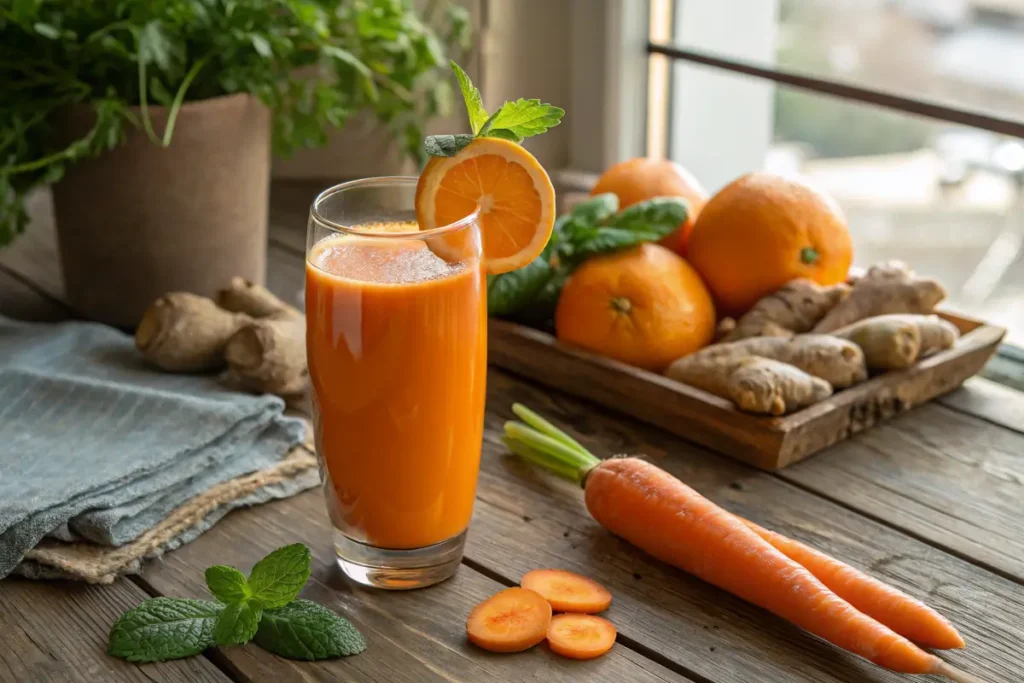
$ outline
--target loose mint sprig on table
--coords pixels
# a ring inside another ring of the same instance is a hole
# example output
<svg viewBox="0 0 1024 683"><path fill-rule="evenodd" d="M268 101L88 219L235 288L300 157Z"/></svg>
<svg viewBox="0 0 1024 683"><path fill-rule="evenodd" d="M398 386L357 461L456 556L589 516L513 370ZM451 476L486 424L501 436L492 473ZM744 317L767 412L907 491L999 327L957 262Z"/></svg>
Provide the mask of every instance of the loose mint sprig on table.
<svg viewBox="0 0 1024 683"><path fill-rule="evenodd" d="M542 102L538 99L520 99L506 102L493 114L489 115L483 105L481 94L464 70L452 60L451 66L459 85L465 104L472 134L440 135L427 136L423 147L430 156L452 157L471 143L473 139L485 137L500 138L519 143L526 138L541 134L558 124L565 112L561 108Z"/></svg>
<svg viewBox="0 0 1024 683"><path fill-rule="evenodd" d="M316 660L356 654L366 649L366 641L350 622L317 603L296 598L310 576L310 551L304 544L293 544L274 551L255 565L247 579L237 568L221 565L210 566L205 573L207 587L218 602L164 597L147 600L122 615L110 630L108 654L134 662L164 661L196 655L213 646L239 645L252 641L264 649L288 659Z"/></svg>

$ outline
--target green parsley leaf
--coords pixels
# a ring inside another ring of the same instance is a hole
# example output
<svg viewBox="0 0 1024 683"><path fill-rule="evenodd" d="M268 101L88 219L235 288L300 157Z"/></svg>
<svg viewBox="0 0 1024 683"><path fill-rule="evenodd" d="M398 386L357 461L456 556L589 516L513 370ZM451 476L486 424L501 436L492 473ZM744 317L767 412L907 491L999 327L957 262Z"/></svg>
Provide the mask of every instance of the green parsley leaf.
<svg viewBox="0 0 1024 683"><path fill-rule="evenodd" d="M506 139L520 144L524 138L518 135L512 131L507 129L490 129L485 137Z"/></svg>
<svg viewBox="0 0 1024 683"><path fill-rule="evenodd" d="M207 601L160 597L148 600L124 613L112 626L108 643L108 654L134 662L147 662L171 660L198 654L215 644L213 633L215 624L224 607L218 603Z"/></svg>
<svg viewBox="0 0 1024 683"><path fill-rule="evenodd" d="M299 599L282 608L265 611L255 637L255 643L270 652L289 659L316 660L357 654L366 649L365 639L351 623L323 606L307 600Z"/></svg>
<svg viewBox="0 0 1024 683"><path fill-rule="evenodd" d="M243 644L251 640L256 633L264 609L258 601L250 599L239 602L230 604L225 607L217 620L213 630L213 637L217 645L221 646Z"/></svg>
<svg viewBox="0 0 1024 683"><path fill-rule="evenodd" d="M206 569L205 574L206 582L211 594L221 602L228 604L243 601L251 596L251 592L245 577L238 569L229 566L215 565Z"/></svg>
<svg viewBox="0 0 1024 683"><path fill-rule="evenodd" d="M310 576L311 569L310 550L303 544L299 543L282 547L266 556L254 566L249 576L248 583L253 599L258 601L264 609L273 609L283 607L296 597Z"/></svg>
<svg viewBox="0 0 1024 683"><path fill-rule="evenodd" d="M424 150L428 155L433 156L449 157L453 156L466 147L473 139L473 135L463 134L455 135L436 135L428 136L424 141Z"/></svg>
<svg viewBox="0 0 1024 683"><path fill-rule="evenodd" d="M487 120L488 115L482 101L482 97L478 89L474 87L468 75L459 65L451 61L451 67L458 81L465 103L471 129L475 136Z"/></svg>
<svg viewBox="0 0 1024 683"><path fill-rule="evenodd" d="M505 102L493 118L490 128L510 131L514 134L524 138L541 134L558 124L565 113L563 109L542 102L538 99L520 99L510 102Z"/></svg>

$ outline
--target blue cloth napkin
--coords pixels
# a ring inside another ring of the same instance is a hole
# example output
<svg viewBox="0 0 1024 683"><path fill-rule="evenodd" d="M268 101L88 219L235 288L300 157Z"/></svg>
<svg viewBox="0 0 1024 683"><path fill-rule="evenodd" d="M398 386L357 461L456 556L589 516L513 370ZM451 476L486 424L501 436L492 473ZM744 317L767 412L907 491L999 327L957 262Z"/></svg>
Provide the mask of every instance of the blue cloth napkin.
<svg viewBox="0 0 1024 683"><path fill-rule="evenodd" d="M282 459L293 446L304 440L304 421L283 415L284 403L279 397L239 394L220 386L214 377L164 374L144 365L129 336L111 328L90 323L33 324L0 317L0 578L8 575L31 548L47 535L67 540L84 539L103 545L119 545L134 539L188 499L221 482L267 467Z"/></svg>

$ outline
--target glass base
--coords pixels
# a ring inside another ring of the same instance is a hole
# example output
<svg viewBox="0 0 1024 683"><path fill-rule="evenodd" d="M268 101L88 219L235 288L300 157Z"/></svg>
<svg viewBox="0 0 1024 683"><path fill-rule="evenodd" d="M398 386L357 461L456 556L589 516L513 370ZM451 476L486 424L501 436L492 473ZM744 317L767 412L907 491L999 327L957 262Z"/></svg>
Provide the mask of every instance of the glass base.
<svg viewBox="0 0 1024 683"><path fill-rule="evenodd" d="M434 585L451 577L456 571L461 561L466 535L465 531L456 536L437 544L420 548L401 550L379 548L356 541L346 536L338 529L334 528L334 545L338 566L347 577L362 585L391 590L408 590Z"/></svg>

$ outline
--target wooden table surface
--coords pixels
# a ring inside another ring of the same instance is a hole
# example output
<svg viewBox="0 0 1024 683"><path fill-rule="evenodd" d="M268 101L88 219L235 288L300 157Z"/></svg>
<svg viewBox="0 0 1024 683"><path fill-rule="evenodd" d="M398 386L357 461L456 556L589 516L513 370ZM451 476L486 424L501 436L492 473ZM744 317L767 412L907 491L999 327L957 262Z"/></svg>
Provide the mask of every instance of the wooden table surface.
<svg viewBox="0 0 1024 683"><path fill-rule="evenodd" d="M1018 683L1024 674L1024 395L977 378L951 394L778 473L764 473L642 424L493 369L489 373L486 423L478 497L464 562L454 579L435 587L407 593L376 592L348 585L335 570L327 519L319 490L233 514L195 541L145 566L142 574L105 586L9 579L0 581L0 681L338 681L423 682L542 681L746 683L755 682L858 683L911 680L851 656L742 601L658 562L611 536L588 517L577 488L529 469L506 455L497 438L513 401L521 401L570 427L586 446L598 454L643 453L725 508L824 550L931 604L953 621L967 641L967 648L942 655L989 683ZM369 650L356 657L310 664L285 661L252 646L215 649L192 659L138 666L105 655L106 634L119 613L149 596L207 597L202 572L211 563L233 564L245 571L270 550L298 540L313 549L313 577L303 594L348 616L368 638ZM541 646L520 655L492 655L468 645L464 636L464 619L474 604L537 567L561 567L591 576L608 586L616 597L608 616L619 629L618 643L608 656L589 662L564 661ZM31 231L0 253L0 313L25 319L58 320L75 315L64 306L47 195L34 199ZM294 302L302 286L305 212L317 188L311 184L276 184L273 189L268 285L280 296Z"/></svg>

